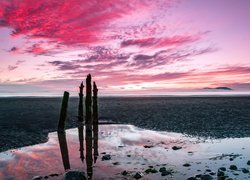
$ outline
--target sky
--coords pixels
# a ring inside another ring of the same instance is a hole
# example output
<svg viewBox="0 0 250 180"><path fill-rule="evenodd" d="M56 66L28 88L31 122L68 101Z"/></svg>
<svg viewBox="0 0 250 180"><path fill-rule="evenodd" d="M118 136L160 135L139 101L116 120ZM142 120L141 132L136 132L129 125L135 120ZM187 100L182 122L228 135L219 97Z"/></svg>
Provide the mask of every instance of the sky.
<svg viewBox="0 0 250 180"><path fill-rule="evenodd" d="M207 1L193 0L69 0L43 0L39 1L27 0L0 0L0 96L59 96L66 90L76 96L78 91L78 87L81 81L85 81L86 75L90 73L97 84L100 95L148 95L223 94L250 94L250 0L211 0ZM217 90L216 87L228 87L233 90Z"/></svg>

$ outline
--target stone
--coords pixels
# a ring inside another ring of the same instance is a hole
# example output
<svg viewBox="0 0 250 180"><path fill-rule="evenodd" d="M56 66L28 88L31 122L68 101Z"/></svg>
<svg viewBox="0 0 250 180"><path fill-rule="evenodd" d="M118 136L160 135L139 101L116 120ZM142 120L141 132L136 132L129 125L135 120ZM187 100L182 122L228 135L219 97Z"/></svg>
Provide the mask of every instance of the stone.
<svg viewBox="0 0 250 180"><path fill-rule="evenodd" d="M143 174L139 172L137 172L133 177L136 179L138 179L142 178Z"/></svg>
<svg viewBox="0 0 250 180"><path fill-rule="evenodd" d="M201 176L201 180L213 180L213 177L210 175L206 174Z"/></svg>
<svg viewBox="0 0 250 180"><path fill-rule="evenodd" d="M247 165L250 165L250 160L248 160Z"/></svg>
<svg viewBox="0 0 250 180"><path fill-rule="evenodd" d="M243 168L242 171L244 173L249 173L249 170L245 168Z"/></svg>
<svg viewBox="0 0 250 180"><path fill-rule="evenodd" d="M124 176L126 176L128 173L125 169L121 174Z"/></svg>
<svg viewBox="0 0 250 180"><path fill-rule="evenodd" d="M178 150L183 148L179 146L178 146L173 146L172 149L174 150Z"/></svg>
<svg viewBox="0 0 250 180"><path fill-rule="evenodd" d="M218 171L217 173L217 177L218 175L220 177L225 175L226 174L222 171Z"/></svg>
<svg viewBox="0 0 250 180"><path fill-rule="evenodd" d="M153 168L154 169L150 168L144 171L148 174L149 173L157 173L158 171L157 170Z"/></svg>
<svg viewBox="0 0 250 180"><path fill-rule="evenodd" d="M152 145L144 145L144 148L151 148L155 146Z"/></svg>
<svg viewBox="0 0 250 180"><path fill-rule="evenodd" d="M159 170L159 172L167 171L166 170L166 168L165 167L161 167Z"/></svg>
<svg viewBox="0 0 250 180"><path fill-rule="evenodd" d="M164 171L161 172L161 176L165 176L173 174L172 173L172 172L168 170Z"/></svg>
<svg viewBox="0 0 250 180"><path fill-rule="evenodd" d="M40 180L44 178L41 176L35 176L31 179L34 180Z"/></svg>
<svg viewBox="0 0 250 180"><path fill-rule="evenodd" d="M184 167L187 167L192 166L188 163L183 164Z"/></svg>
<svg viewBox="0 0 250 180"><path fill-rule="evenodd" d="M111 160L111 155L107 154L108 155L104 155L102 158L102 161L109 160Z"/></svg>
<svg viewBox="0 0 250 180"><path fill-rule="evenodd" d="M198 179L194 177L191 177L187 178L187 180L196 180Z"/></svg>
<svg viewBox="0 0 250 180"><path fill-rule="evenodd" d="M236 165L230 165L229 169L232 170L237 170L238 169Z"/></svg>
<svg viewBox="0 0 250 180"><path fill-rule="evenodd" d="M87 180L85 173L86 172L80 171L72 171L74 170L66 172L63 176L63 180Z"/></svg>
<svg viewBox="0 0 250 180"><path fill-rule="evenodd" d="M226 171L226 168L224 167L220 167L219 170L222 171Z"/></svg>
<svg viewBox="0 0 250 180"><path fill-rule="evenodd" d="M49 175L51 177L55 177L60 175L58 174L54 173Z"/></svg>

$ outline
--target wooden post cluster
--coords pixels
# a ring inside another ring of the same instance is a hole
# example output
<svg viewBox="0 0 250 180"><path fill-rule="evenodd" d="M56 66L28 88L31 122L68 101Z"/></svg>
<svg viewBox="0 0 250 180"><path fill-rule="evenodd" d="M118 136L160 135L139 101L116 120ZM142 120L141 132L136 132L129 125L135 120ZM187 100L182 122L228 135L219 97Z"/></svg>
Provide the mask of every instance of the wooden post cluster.
<svg viewBox="0 0 250 180"><path fill-rule="evenodd" d="M95 81L93 84L93 98L92 95L92 89L91 76L92 75L88 74L86 80L86 87L85 110L85 132L86 148L86 152L87 174L89 179L91 179L93 171L93 154L94 156L94 160L96 161L98 154L98 123L99 125L98 118L98 91ZM66 138L65 127L65 123L67 116L67 109L68 105L69 93L65 91L64 94L61 107L60 118L58 124L58 136L63 162L65 169L70 169L68 150ZM84 119L83 104L83 90L84 86L82 81L79 87L79 94L78 117L78 128L80 148L80 157L83 162L84 156L84 132L83 134L84 128L83 123ZM92 153L94 148L94 154ZM93 100L93 105L92 103Z"/></svg>

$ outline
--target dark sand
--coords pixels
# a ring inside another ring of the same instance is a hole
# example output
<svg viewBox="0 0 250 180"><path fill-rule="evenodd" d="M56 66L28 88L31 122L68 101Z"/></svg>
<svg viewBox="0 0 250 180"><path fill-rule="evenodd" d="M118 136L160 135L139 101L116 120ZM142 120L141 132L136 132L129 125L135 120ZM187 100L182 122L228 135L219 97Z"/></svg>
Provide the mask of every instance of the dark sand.
<svg viewBox="0 0 250 180"><path fill-rule="evenodd" d="M99 98L99 115L101 119L111 120L115 122L126 124L132 124L142 128L151 129L159 131L165 131L183 133L192 136L198 136L204 138L246 137L250 137L250 115L249 111L250 107L250 97L142 97L138 98L130 97L121 97L113 98ZM0 151L6 150L47 141L48 132L56 131L60 108L61 98L0 98ZM76 127L78 98L70 98L67 127Z"/></svg>

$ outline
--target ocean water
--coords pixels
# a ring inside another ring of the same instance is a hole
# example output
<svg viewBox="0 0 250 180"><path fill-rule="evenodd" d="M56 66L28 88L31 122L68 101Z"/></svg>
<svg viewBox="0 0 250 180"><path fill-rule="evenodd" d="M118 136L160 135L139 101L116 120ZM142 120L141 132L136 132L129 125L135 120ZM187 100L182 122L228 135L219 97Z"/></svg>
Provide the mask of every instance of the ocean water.
<svg viewBox="0 0 250 180"><path fill-rule="evenodd" d="M136 126L142 128L160 131L183 133L189 136L197 136L203 138L215 138L238 137L250 137L250 97L244 97L103 97L99 98L99 117L102 119L124 124L131 124ZM20 97L16 98L0 98L0 151L46 141L48 133L56 130L60 110L61 98L27 98ZM77 119L78 97L70 98L68 110L67 128L75 127Z"/></svg>

